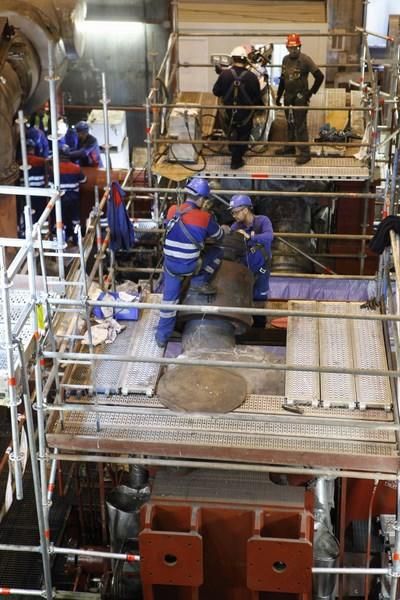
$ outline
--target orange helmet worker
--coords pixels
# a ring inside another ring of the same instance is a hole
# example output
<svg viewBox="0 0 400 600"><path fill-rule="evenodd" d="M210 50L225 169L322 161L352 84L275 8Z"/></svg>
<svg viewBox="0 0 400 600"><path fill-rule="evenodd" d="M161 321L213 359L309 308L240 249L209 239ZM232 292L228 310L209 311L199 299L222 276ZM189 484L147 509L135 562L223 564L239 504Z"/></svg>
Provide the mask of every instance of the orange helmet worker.
<svg viewBox="0 0 400 600"><path fill-rule="evenodd" d="M307 109L311 96L317 92L324 79L324 75L311 58L300 51L302 44L299 34L292 33L287 36L286 46L289 53L283 58L281 75L277 92L276 103L280 107L282 95L284 99L284 105L290 107L304 107L304 110L300 109L295 110L288 108L285 112L288 130L288 144L283 148L278 150L274 153L279 156L296 155L296 147L289 142L308 142L307 117ZM299 153L296 158L296 164L301 165L310 161L311 157L310 147L306 145L299 145ZM308 84L308 77L311 72L314 78L314 82L310 90Z"/></svg>

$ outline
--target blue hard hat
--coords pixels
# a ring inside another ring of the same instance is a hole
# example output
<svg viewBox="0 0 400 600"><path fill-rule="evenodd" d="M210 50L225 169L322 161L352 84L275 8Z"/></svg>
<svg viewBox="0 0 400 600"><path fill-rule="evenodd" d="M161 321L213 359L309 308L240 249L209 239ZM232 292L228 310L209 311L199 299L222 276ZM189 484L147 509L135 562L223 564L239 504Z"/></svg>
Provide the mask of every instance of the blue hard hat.
<svg viewBox="0 0 400 600"><path fill-rule="evenodd" d="M233 195L229 203L229 207L231 211L243 207L247 207L252 208L252 202L249 196L243 194Z"/></svg>
<svg viewBox="0 0 400 600"><path fill-rule="evenodd" d="M76 131L78 132L89 131L89 124L85 121L81 120L83 121L79 121L75 126Z"/></svg>
<svg viewBox="0 0 400 600"><path fill-rule="evenodd" d="M191 178L187 183L183 190L195 196L209 197L210 192L210 188L208 183L206 179L202 178Z"/></svg>

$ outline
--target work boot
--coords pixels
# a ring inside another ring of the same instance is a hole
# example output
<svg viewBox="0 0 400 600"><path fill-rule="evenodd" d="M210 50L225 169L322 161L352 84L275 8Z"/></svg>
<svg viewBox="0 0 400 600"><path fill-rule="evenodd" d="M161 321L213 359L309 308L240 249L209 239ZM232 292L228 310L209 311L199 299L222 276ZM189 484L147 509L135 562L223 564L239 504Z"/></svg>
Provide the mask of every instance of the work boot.
<svg viewBox="0 0 400 600"><path fill-rule="evenodd" d="M245 165L245 161L242 159L236 160L236 161L232 159L231 164L231 169L234 170L238 169L244 166Z"/></svg>
<svg viewBox="0 0 400 600"><path fill-rule="evenodd" d="M302 165L307 163L311 160L311 156L309 155L300 155L298 156L297 156L295 161L297 165Z"/></svg>
<svg viewBox="0 0 400 600"><path fill-rule="evenodd" d="M274 152L275 156L287 156L294 155L295 153L295 148L291 147L286 147L278 149Z"/></svg>
<svg viewBox="0 0 400 600"><path fill-rule="evenodd" d="M202 295L215 295L217 292L217 288L216 288L208 283L205 283L201 284L194 284L190 286L190 290L194 292L196 292Z"/></svg>
<svg viewBox="0 0 400 600"><path fill-rule="evenodd" d="M155 338L156 343L159 348L165 348L167 344L167 341L163 339L156 335Z"/></svg>

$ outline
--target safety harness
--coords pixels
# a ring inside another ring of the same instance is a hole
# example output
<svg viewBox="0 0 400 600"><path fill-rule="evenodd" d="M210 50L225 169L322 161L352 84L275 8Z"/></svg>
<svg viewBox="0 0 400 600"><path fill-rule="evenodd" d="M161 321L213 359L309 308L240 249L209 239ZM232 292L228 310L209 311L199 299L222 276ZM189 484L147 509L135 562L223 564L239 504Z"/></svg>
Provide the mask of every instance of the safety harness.
<svg viewBox="0 0 400 600"><path fill-rule="evenodd" d="M248 105L254 104L248 94L245 86L243 80L248 70L243 70L240 74L232 67L230 70L233 76L233 80L228 90L223 98L223 104L231 104L236 106L240 104L240 99ZM242 126L246 125L252 117L254 111L249 111L248 116L239 123L235 123ZM230 127L233 123L236 114L238 109L236 108L232 110L230 122Z"/></svg>
<svg viewBox="0 0 400 600"><path fill-rule="evenodd" d="M203 250L203 245L194 238L184 223L182 217L186 214L194 210L194 207L189 207L182 211L177 211L172 219L168 223L165 230L165 233L164 240L177 224L185 236L200 252ZM201 258L199 257L195 271L186 274L182 274L178 275L169 271L164 262L164 266L165 270L172 276L175 277L182 278L196 274L200 270L202 263Z"/></svg>

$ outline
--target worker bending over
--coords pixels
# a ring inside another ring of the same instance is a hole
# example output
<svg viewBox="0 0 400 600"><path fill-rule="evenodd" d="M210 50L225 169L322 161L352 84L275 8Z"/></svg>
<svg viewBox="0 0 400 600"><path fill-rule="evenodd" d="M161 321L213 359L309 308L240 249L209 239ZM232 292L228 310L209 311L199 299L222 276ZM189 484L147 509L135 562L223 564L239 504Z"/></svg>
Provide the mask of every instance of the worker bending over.
<svg viewBox="0 0 400 600"><path fill-rule="evenodd" d="M205 249L206 240L217 242L223 238L223 231L211 214L202 209L203 202L209 195L210 191L208 183L204 178L193 178L187 184L184 190L187 194L186 201L180 206L174 205L168 210L166 230L163 250L164 258L164 280L163 303L170 304L177 304L180 298L184 277L191 277L190 289L204 295L213 295L217 290L210 285L210 281L221 264L223 249L217 245L211 245ZM176 311L171 306L172 310L161 310L155 338L158 347L164 347L173 332L176 320Z"/></svg>
<svg viewBox="0 0 400 600"><path fill-rule="evenodd" d="M253 301L266 301L268 297L271 255L271 247L274 235L271 221L266 215L254 215L252 202L249 196L243 194L233 195L230 201L230 210L235 222L231 225L230 232L238 232L244 237L245 251L240 261L251 270L254 276ZM255 326L265 326L265 316L260 319L254 318Z"/></svg>
<svg viewBox="0 0 400 600"><path fill-rule="evenodd" d="M301 37L296 34L288 34L286 47L290 53L283 58L281 75L277 93L276 104L281 107L281 99L283 94L285 106L308 106L311 96L317 93L324 79L324 75L311 58L301 52ZM282 149L278 150L274 153L279 156L296 155L296 146L291 146L289 142L308 142L307 117L307 110L295 110L287 109L285 113L288 130L288 144ZM299 146L299 154L296 159L296 163L300 165L308 162L311 158L310 146ZM310 90L308 87L308 76L310 72L314 77L314 82Z"/></svg>
<svg viewBox="0 0 400 600"><path fill-rule="evenodd" d="M253 110L241 108L241 105L261 105L262 101L259 81L256 75L247 69L247 54L245 48L241 46L232 49L231 56L233 63L229 68L222 70L212 90L214 95L221 98L224 105L237 105L237 108L226 109L226 118L225 129L230 140L247 142L250 138L253 122ZM249 145L245 144L231 144L229 148L231 155L231 169L240 169L245 163L243 157Z"/></svg>
<svg viewBox="0 0 400 600"><path fill-rule="evenodd" d="M85 167L98 167L102 168L103 166L101 158L99 145L96 137L89 133L89 124L85 121L81 121L76 124L75 128L78 138L78 148L70 152L69 156L72 161L79 163L80 166Z"/></svg>

